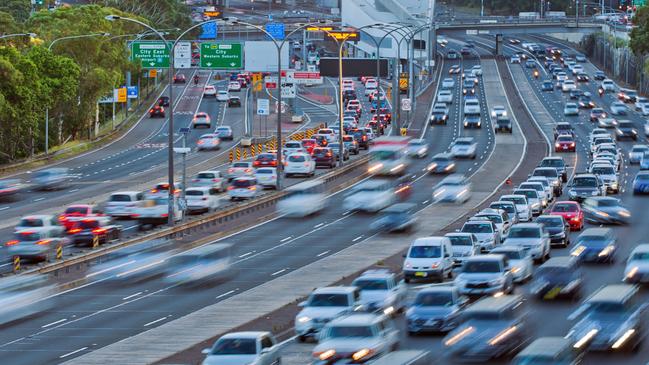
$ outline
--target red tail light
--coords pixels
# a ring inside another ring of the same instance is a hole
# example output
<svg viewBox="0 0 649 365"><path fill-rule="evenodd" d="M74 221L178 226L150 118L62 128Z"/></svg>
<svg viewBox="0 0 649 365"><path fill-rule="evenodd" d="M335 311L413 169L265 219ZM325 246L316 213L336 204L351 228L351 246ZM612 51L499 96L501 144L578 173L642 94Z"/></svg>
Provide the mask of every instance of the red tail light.
<svg viewBox="0 0 649 365"><path fill-rule="evenodd" d="M226 189L229 190L234 190L234 187L232 186L230 186Z"/></svg>
<svg viewBox="0 0 649 365"><path fill-rule="evenodd" d="M43 239L45 240L40 240L35 243L38 245L46 245L50 243L52 241L48 239Z"/></svg>
<svg viewBox="0 0 649 365"><path fill-rule="evenodd" d="M246 167L245 172L250 173L248 172L252 172L252 169L248 168L247 169Z"/></svg>
<svg viewBox="0 0 649 365"><path fill-rule="evenodd" d="M164 217L168 217L168 213L164 213L160 216Z"/></svg>
<svg viewBox="0 0 649 365"><path fill-rule="evenodd" d="M204 141L203 140L199 140L197 143L197 144L202 145L204 144Z"/></svg>
<svg viewBox="0 0 649 365"><path fill-rule="evenodd" d="M256 186L251 186L247 188L249 189L247 190L249 190L253 191L256 190Z"/></svg>
<svg viewBox="0 0 649 365"><path fill-rule="evenodd" d="M63 215L62 215L57 218L61 221L66 221L67 219L67 217Z"/></svg>
<svg viewBox="0 0 649 365"><path fill-rule="evenodd" d="M103 228L96 228L92 230L92 233L95 234L103 234L107 232L107 229Z"/></svg>
<svg viewBox="0 0 649 365"><path fill-rule="evenodd" d="M18 244L20 242L17 240L12 240L7 242L6 242L5 246L10 246Z"/></svg>
<svg viewBox="0 0 649 365"><path fill-rule="evenodd" d="M151 189L151 193L157 193L158 191L158 189Z"/></svg>
<svg viewBox="0 0 649 365"><path fill-rule="evenodd" d="M260 165L260 161L254 161L253 165L255 166L259 166ZM248 169L245 170L248 171Z"/></svg>
<svg viewBox="0 0 649 365"><path fill-rule="evenodd" d="M69 230L68 229L68 234L73 234L81 232L83 230L80 228L74 228Z"/></svg>
<svg viewBox="0 0 649 365"><path fill-rule="evenodd" d="M571 142L570 145L570 147L575 147L575 142Z"/></svg>
<svg viewBox="0 0 649 365"><path fill-rule="evenodd" d="M24 235L30 235L36 233L32 231L22 231L21 234Z"/></svg>
<svg viewBox="0 0 649 365"><path fill-rule="evenodd" d="M133 218L136 218L140 216L140 214L135 213L131 215Z"/></svg>

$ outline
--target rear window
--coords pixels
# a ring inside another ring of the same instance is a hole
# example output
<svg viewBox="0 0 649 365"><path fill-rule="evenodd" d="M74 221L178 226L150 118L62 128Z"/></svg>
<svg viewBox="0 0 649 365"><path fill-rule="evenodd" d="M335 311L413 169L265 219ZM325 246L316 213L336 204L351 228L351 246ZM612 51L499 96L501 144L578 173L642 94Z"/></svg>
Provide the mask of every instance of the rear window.
<svg viewBox="0 0 649 365"><path fill-rule="evenodd" d="M19 222L18 226L23 227L42 227L43 225L43 221L40 219L31 219L23 218L25 219L21 219L20 224Z"/></svg>
<svg viewBox="0 0 649 365"><path fill-rule="evenodd" d="M16 240L21 241L37 241L41 239L41 237L39 233L35 232L19 232L14 234L14 236Z"/></svg>
<svg viewBox="0 0 649 365"><path fill-rule="evenodd" d="M254 181L250 180L241 180L237 179L232 182L232 186L239 188L246 188L254 185Z"/></svg>
<svg viewBox="0 0 649 365"><path fill-rule="evenodd" d="M126 194L113 194L112 196L111 194L110 201L113 202L128 202L132 201L131 198L131 196Z"/></svg>
<svg viewBox="0 0 649 365"><path fill-rule="evenodd" d="M197 176L197 178L202 179L209 179L216 178L215 174L213 173L199 173Z"/></svg>
<svg viewBox="0 0 649 365"><path fill-rule="evenodd" d="M86 214L87 212L87 208L83 207L68 207L65 211L64 213L67 214Z"/></svg>
<svg viewBox="0 0 649 365"><path fill-rule="evenodd" d="M91 229L98 228L100 225L98 221L96 220L84 220L77 223L77 226L82 229Z"/></svg>
<svg viewBox="0 0 649 365"><path fill-rule="evenodd" d="M305 162L306 160L305 156L297 155L292 155L288 157L289 162Z"/></svg>
<svg viewBox="0 0 649 365"><path fill-rule="evenodd" d="M187 196L201 196L205 195L204 191L200 190L187 190L186 193Z"/></svg>
<svg viewBox="0 0 649 365"><path fill-rule="evenodd" d="M233 163L233 167L238 168L245 168L249 167L248 163Z"/></svg>
<svg viewBox="0 0 649 365"><path fill-rule="evenodd" d="M292 142L290 143L286 143L285 147L288 148L301 148L301 144L298 142Z"/></svg>

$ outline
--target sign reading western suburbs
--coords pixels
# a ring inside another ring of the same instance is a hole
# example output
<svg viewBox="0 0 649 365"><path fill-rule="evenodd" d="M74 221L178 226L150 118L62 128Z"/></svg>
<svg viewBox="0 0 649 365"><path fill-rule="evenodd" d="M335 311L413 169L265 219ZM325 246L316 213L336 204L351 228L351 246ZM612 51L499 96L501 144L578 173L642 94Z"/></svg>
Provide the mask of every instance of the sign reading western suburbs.
<svg viewBox="0 0 649 365"><path fill-rule="evenodd" d="M210 42L201 43L200 50L200 67L210 69L241 69L243 57L242 54L242 45L239 43L229 43L227 44Z"/></svg>
<svg viewBox="0 0 649 365"><path fill-rule="evenodd" d="M135 41L131 43L131 61L140 60L142 68L168 68L170 61L170 50L163 42L149 41Z"/></svg>

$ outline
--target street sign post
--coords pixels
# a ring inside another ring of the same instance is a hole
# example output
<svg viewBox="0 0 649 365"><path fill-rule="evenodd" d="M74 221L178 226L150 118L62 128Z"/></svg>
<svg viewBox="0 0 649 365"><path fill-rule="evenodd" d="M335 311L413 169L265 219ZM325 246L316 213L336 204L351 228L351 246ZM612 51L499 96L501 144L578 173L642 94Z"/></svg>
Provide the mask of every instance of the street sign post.
<svg viewBox="0 0 649 365"><path fill-rule="evenodd" d="M170 56L169 47L160 41L135 41L131 43L131 61L140 60L142 68L169 68Z"/></svg>
<svg viewBox="0 0 649 365"><path fill-rule="evenodd" d="M239 43L224 44L222 43L206 42L201 44L200 49L200 68L217 69L241 69L243 64L242 45Z"/></svg>
<svg viewBox="0 0 649 365"><path fill-rule="evenodd" d="M283 99L284 98L296 98L296 85L292 83L282 83L281 94Z"/></svg>
<svg viewBox="0 0 649 365"><path fill-rule="evenodd" d="M412 109L411 99L407 98L405 98L401 100L401 110L404 111L411 111Z"/></svg>
<svg viewBox="0 0 649 365"><path fill-rule="evenodd" d="M191 68L192 53L191 50L191 42L187 41L181 41L176 44L174 51L174 68L179 69L184 69Z"/></svg>
<svg viewBox="0 0 649 365"><path fill-rule="evenodd" d="M127 98L130 99L137 99L138 97L138 87L136 86L131 86L127 87Z"/></svg>
<svg viewBox="0 0 649 365"><path fill-rule="evenodd" d="M269 99L258 99L257 102L257 114L260 115L269 115L270 113L270 108Z"/></svg>
<svg viewBox="0 0 649 365"><path fill-rule="evenodd" d="M116 89L117 91L117 98L116 102L121 103L125 103L127 100L127 88L125 87Z"/></svg>

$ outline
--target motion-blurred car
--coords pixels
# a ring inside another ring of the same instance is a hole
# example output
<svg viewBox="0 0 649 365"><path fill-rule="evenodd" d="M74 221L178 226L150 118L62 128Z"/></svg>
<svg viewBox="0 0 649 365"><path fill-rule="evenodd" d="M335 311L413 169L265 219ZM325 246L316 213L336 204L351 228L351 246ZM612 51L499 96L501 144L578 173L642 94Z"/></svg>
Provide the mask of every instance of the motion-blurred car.
<svg viewBox="0 0 649 365"><path fill-rule="evenodd" d="M542 337L535 340L514 357L512 365L548 364L561 365L577 365L581 364L583 355L574 349L570 340L563 337Z"/></svg>
<svg viewBox="0 0 649 365"><path fill-rule="evenodd" d="M365 311L370 311L390 316L394 316L405 308L405 302L407 294L407 288L399 280L397 275L387 270L367 270L352 282L352 286L360 288L360 303Z"/></svg>
<svg viewBox="0 0 649 365"><path fill-rule="evenodd" d="M207 150L216 150L220 149L220 145L221 143L220 139L217 134L205 134L200 136L196 143L196 151Z"/></svg>
<svg viewBox="0 0 649 365"><path fill-rule="evenodd" d="M447 153L441 153L434 155L431 161L426 168L429 173L451 173L456 171L456 165L451 154Z"/></svg>
<svg viewBox="0 0 649 365"><path fill-rule="evenodd" d="M407 323L408 334L412 335L422 333L442 333L450 331L456 328L462 321L462 313L468 303L468 298L461 296L456 287L450 286L424 288L418 292L412 304L408 308L405 315Z"/></svg>
<svg viewBox="0 0 649 365"><path fill-rule="evenodd" d="M240 82L236 81L232 81L228 83L228 91L231 92L237 92L241 91L242 86Z"/></svg>
<svg viewBox="0 0 649 365"><path fill-rule="evenodd" d="M109 242L121 238L122 226L113 224L108 217L101 217L85 218L76 222L68 232L70 243L76 246L91 246L108 243Z"/></svg>
<svg viewBox="0 0 649 365"><path fill-rule="evenodd" d="M133 216L138 222L138 230L143 230L148 226L153 226L153 227L167 223L169 219L169 196L152 196L140 201L134 211ZM173 208L173 216L175 222L182 220L184 214L178 203L177 199L174 199Z"/></svg>
<svg viewBox="0 0 649 365"><path fill-rule="evenodd" d="M498 293L509 293L513 291L513 279L512 274L509 269L508 259L502 255L494 255L489 254L470 257L465 260L461 268L461 272L456 277L453 284L457 287L461 294L478 296L483 295L492 295Z"/></svg>
<svg viewBox="0 0 649 365"><path fill-rule="evenodd" d="M612 115L627 115L628 109L626 105L622 102L616 101L611 104L610 107Z"/></svg>
<svg viewBox="0 0 649 365"><path fill-rule="evenodd" d="M142 192L132 191L124 191L120 192L111 193L105 205L105 214L112 217L120 217L131 218L135 208L137 207L138 202L144 199L144 195Z"/></svg>
<svg viewBox="0 0 649 365"><path fill-rule="evenodd" d="M601 108L593 108L590 112L590 121L593 122L597 122L599 118L603 118L607 117L607 113Z"/></svg>
<svg viewBox="0 0 649 365"><path fill-rule="evenodd" d="M203 112L199 112L194 115L194 116L192 120L192 127L195 128L201 127L210 128L211 126L211 119L207 113Z"/></svg>
<svg viewBox="0 0 649 365"><path fill-rule="evenodd" d="M203 90L203 97L208 98L208 97L212 97L216 98L217 94L217 90L216 90L215 86L211 85L206 85Z"/></svg>
<svg viewBox="0 0 649 365"><path fill-rule="evenodd" d="M68 240L59 236L52 236L46 231L37 232L32 230L22 230L14 232L13 238L5 243L4 246L7 255L11 257L20 257L21 260L30 261L39 261L52 262L56 260L57 248L62 247L68 244Z"/></svg>
<svg viewBox="0 0 649 365"><path fill-rule="evenodd" d="M579 266L579 261L569 256L563 256L559 257L553 257L539 267L535 273L535 278L530 285L530 291L535 297L545 300L550 300L562 298L568 298L573 299L581 297L581 292L583 284L583 274Z"/></svg>
<svg viewBox="0 0 649 365"><path fill-rule="evenodd" d="M254 176L254 170L252 162L240 161L232 162L229 167L227 171L227 176L228 182L235 178L247 176L250 177Z"/></svg>
<svg viewBox="0 0 649 365"><path fill-rule="evenodd" d="M187 188L185 192L187 207L187 213L190 214L211 212L217 209L219 205L219 189L214 187L206 186L198 186Z"/></svg>
<svg viewBox="0 0 649 365"><path fill-rule="evenodd" d="M407 148L407 154L412 157L421 158L427 157L428 152L428 142L424 139L413 139L408 141Z"/></svg>
<svg viewBox="0 0 649 365"><path fill-rule="evenodd" d="M615 255L617 251L617 244L614 232L609 228L591 228L587 229L579 235L573 248L570 254L582 262L599 262L613 263Z"/></svg>
<svg viewBox="0 0 649 365"><path fill-rule="evenodd" d="M616 140L619 141L625 139L631 139L637 142L638 138L638 132L633 122L629 120L620 120L617 126L615 131L616 135Z"/></svg>
<svg viewBox="0 0 649 365"><path fill-rule="evenodd" d="M451 91L451 90L446 89L444 90L440 90L437 95L436 101L440 103L452 104L453 102L453 95Z"/></svg>
<svg viewBox="0 0 649 365"><path fill-rule="evenodd" d="M207 357L203 360L202 365L219 365L223 364L238 365L273 365L281 363L280 349L277 345L276 341L272 334L268 332L236 332L226 334L218 339L211 348L205 349L201 352Z"/></svg>
<svg viewBox="0 0 649 365"><path fill-rule="evenodd" d="M606 116L607 117L601 117L597 119L597 127L600 128L613 128L617 126L618 122L615 118Z"/></svg>
<svg viewBox="0 0 649 365"><path fill-rule="evenodd" d="M218 126L215 130L215 132L221 140L228 140L232 141L233 139L233 132L231 127L229 126Z"/></svg>
<svg viewBox="0 0 649 365"><path fill-rule="evenodd" d="M612 197L595 197L591 198L587 198L582 204L582 207L585 218L589 223L598 224L628 224L631 218L631 214L629 210L623 207L620 200Z"/></svg>
<svg viewBox="0 0 649 365"><path fill-rule="evenodd" d="M301 310L295 317L295 331L299 342L303 342L308 338L314 338L326 324L343 313L348 312L360 307L360 289L352 286L339 286L337 287L324 287L315 289L309 296L306 301L299 303Z"/></svg>
<svg viewBox="0 0 649 365"><path fill-rule="evenodd" d="M36 315L53 308L55 304L52 298L57 292L56 286L50 282L46 275L40 275L29 274L3 278L0 281L0 324L5 325L18 320Z"/></svg>
<svg viewBox="0 0 649 365"><path fill-rule="evenodd" d="M198 287L202 284L213 285L224 282L232 277L234 273L231 263L231 245L218 243L200 246L193 249L172 254L166 261L163 277L163 281L168 284L189 287L194 286Z"/></svg>
<svg viewBox="0 0 649 365"><path fill-rule="evenodd" d="M42 170L38 171L34 174L34 178L32 179L34 186L37 190L55 190L64 188L67 184L69 176L68 169L66 168L49 168Z"/></svg>
<svg viewBox="0 0 649 365"><path fill-rule="evenodd" d="M580 231L584 226L584 214L579 203L571 201L557 201L551 208L548 214L551 215L555 215L563 217L564 221L569 225L571 231Z"/></svg>
<svg viewBox="0 0 649 365"><path fill-rule="evenodd" d="M473 137L459 137L452 143L451 148L451 155L456 158L470 158L475 159L477 154L477 143Z"/></svg>
<svg viewBox="0 0 649 365"><path fill-rule="evenodd" d="M217 101L221 102L225 102L229 101L230 97L229 92L226 90L219 90L217 93L216 97Z"/></svg>
<svg viewBox="0 0 649 365"><path fill-rule="evenodd" d="M254 176L257 182L257 185L264 189L277 189L277 169L274 167L262 167L256 169Z"/></svg>
<svg viewBox="0 0 649 365"><path fill-rule="evenodd" d="M372 179L360 183L352 188L347 194L343 202L343 209L350 211L356 211L377 212L391 205L396 202L396 196L394 187L390 180L376 179Z"/></svg>
<svg viewBox="0 0 649 365"><path fill-rule="evenodd" d="M384 232L401 232L412 228L416 224L417 220L414 214L416 206L414 204L406 203L396 203L384 209L379 212L379 218L371 223L370 227L373 231Z"/></svg>
<svg viewBox="0 0 649 365"><path fill-rule="evenodd" d="M555 126L553 134L554 134L554 139L556 140L558 136L563 135L570 135L574 137L576 136L573 126L570 123L566 122L560 122L555 125Z"/></svg>
<svg viewBox="0 0 649 365"><path fill-rule="evenodd" d="M286 177L290 177L298 175L311 176L315 175L316 164L313 160L309 154L303 153L292 153L287 155L284 168L284 172Z"/></svg>
<svg viewBox="0 0 649 365"><path fill-rule="evenodd" d="M42 234L47 237L62 237L67 229L62 225L61 225L57 216L47 215L32 215L28 216L22 217L14 229L14 232L25 231L31 231Z"/></svg>
<svg viewBox="0 0 649 365"><path fill-rule="evenodd" d="M433 188L433 202L440 202L463 203L470 199L471 195L471 185L470 181L460 174L451 174L445 178Z"/></svg>
<svg viewBox="0 0 649 365"><path fill-rule="evenodd" d="M575 116L579 114L579 109L577 104L575 103L566 103L564 107L563 112L565 116Z"/></svg>
<svg viewBox="0 0 649 365"><path fill-rule="evenodd" d="M639 164L641 160L645 153L649 153L649 145L643 144L637 144L632 147L632 148L628 155L628 160L630 164Z"/></svg>
<svg viewBox="0 0 649 365"><path fill-rule="evenodd" d="M517 295L503 295L483 298L467 307L463 312L464 322L454 330L447 334L442 341L445 347L444 351L461 360L487 362L491 359L509 355L515 353L528 341L530 337L523 298Z"/></svg>
<svg viewBox="0 0 649 365"><path fill-rule="evenodd" d="M454 88L455 84L455 82L453 78L444 78L442 81L442 89L450 89Z"/></svg>
<svg viewBox="0 0 649 365"><path fill-rule="evenodd" d="M581 318L571 329L566 337L573 342L573 348L583 351L604 351L615 352L636 350L640 347L645 336L644 325L647 320L647 305L639 297L637 286L625 284L616 284L604 286L588 297L580 307L567 318L571 320Z"/></svg>
<svg viewBox="0 0 649 365"><path fill-rule="evenodd" d="M590 167L589 172L596 175L603 183L607 193L613 194L617 194L620 188L619 186L618 175L614 166L610 164L606 164L597 162L596 164L595 162Z"/></svg>
<svg viewBox="0 0 649 365"><path fill-rule="evenodd" d="M231 182L227 189L230 200L241 200L252 199L256 197L258 193L258 189L257 182L256 178L252 176L242 176L240 177L235 177Z"/></svg>
<svg viewBox="0 0 649 365"><path fill-rule="evenodd" d="M5 199L3 198L13 197L21 191L23 187L21 181L18 179L7 179L3 180L0 180L0 198Z"/></svg>
<svg viewBox="0 0 649 365"><path fill-rule="evenodd" d="M68 206L62 214L60 214L58 218L61 225L65 226L65 229L69 231L76 222L86 218L95 217L103 215L103 213L96 206L85 204L77 204Z"/></svg>
<svg viewBox="0 0 649 365"><path fill-rule="evenodd" d="M531 279L534 271L533 266L533 261L527 249L521 246L507 245L497 247L490 252L490 254L499 254L505 256L509 261L509 267L512 274L514 283L522 283Z"/></svg>
<svg viewBox="0 0 649 365"><path fill-rule="evenodd" d="M481 128L481 119L480 115L474 114L468 114L464 116L463 125L465 129L474 128Z"/></svg>
<svg viewBox="0 0 649 365"><path fill-rule="evenodd" d="M633 180L633 195L642 194L649 194L649 171L639 171L636 175Z"/></svg>
<svg viewBox="0 0 649 365"><path fill-rule="evenodd" d="M624 275L624 281L628 283L636 283L645 284L649 282L649 244L643 243L645 244L640 244L635 247L630 254L627 260Z"/></svg>

